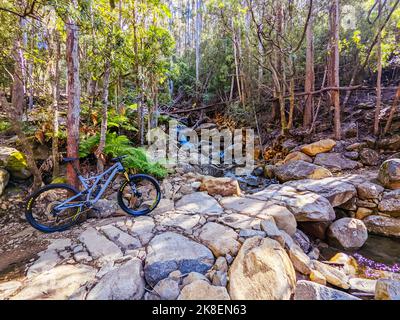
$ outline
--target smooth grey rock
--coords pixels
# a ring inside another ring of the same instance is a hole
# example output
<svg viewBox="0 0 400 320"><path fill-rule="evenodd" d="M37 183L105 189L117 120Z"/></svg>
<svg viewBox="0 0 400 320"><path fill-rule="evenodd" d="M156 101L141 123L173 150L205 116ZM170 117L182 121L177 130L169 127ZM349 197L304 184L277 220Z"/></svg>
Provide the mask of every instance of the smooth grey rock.
<svg viewBox="0 0 400 320"><path fill-rule="evenodd" d="M68 299L72 296L83 286L87 283L93 281L96 273L96 269L85 265L60 265L38 275L29 280L24 286L15 296L11 297L12 300L63 300Z"/></svg>
<svg viewBox="0 0 400 320"><path fill-rule="evenodd" d="M223 213L223 209L214 198L203 192L197 192L187 195L183 196L176 204L176 210L191 213L196 214L219 215Z"/></svg>
<svg viewBox="0 0 400 320"><path fill-rule="evenodd" d="M327 169L323 167L310 163L306 162L307 161L298 160L279 166L274 169L274 173L280 182L285 182L293 180L312 179L319 179L329 177L333 174Z"/></svg>
<svg viewBox="0 0 400 320"><path fill-rule="evenodd" d="M309 191L315 193L328 199L332 206L335 207L339 206L345 203L357 195L356 188L351 184L347 182L342 181L340 177L331 177L318 180L301 180L288 182L283 185L286 185L292 187L299 191Z"/></svg>
<svg viewBox="0 0 400 320"><path fill-rule="evenodd" d="M385 189L381 186L376 184L368 181L365 182L356 186L358 194L358 197L362 200L378 199L384 190Z"/></svg>
<svg viewBox="0 0 400 320"><path fill-rule="evenodd" d="M265 198L257 199L252 196L248 196L247 198L239 197L226 197L221 199L221 203L225 210L231 210L243 215L246 215L260 220L253 220L245 219L236 215L233 216L227 215L222 216L220 221L228 225L230 218L237 221L238 225L233 220L230 226L236 228L242 226L246 226L246 228L253 228L258 229L258 225L263 219L267 219L267 217L273 217L278 228L287 232L288 234L292 235L296 232L297 223L294 216L285 206L285 204L280 205L271 200L268 194Z"/></svg>
<svg viewBox="0 0 400 320"><path fill-rule="evenodd" d="M223 256L227 254L236 255L240 247L240 243L237 241L238 235L234 230L229 227L224 226L213 222L209 222L200 229L198 238L199 237L200 241L208 247L213 253L216 257Z"/></svg>
<svg viewBox="0 0 400 320"><path fill-rule="evenodd" d="M176 300L180 293L179 285L178 281L174 280L170 278L165 278L158 282L156 286L152 290L158 295L161 300Z"/></svg>
<svg viewBox="0 0 400 320"><path fill-rule="evenodd" d="M206 282L201 280L197 280L187 285L182 289L181 293L178 298L178 300L230 300L229 295L225 287L218 286L214 286Z"/></svg>
<svg viewBox="0 0 400 320"><path fill-rule="evenodd" d="M152 239L147 248L147 253L144 270L146 279L149 284L153 286L161 280L167 277L173 271L178 270L183 273L198 272L204 274L211 268L214 262L214 257L211 251L205 246L189 239L179 234L171 232L167 232L156 236Z"/></svg>
<svg viewBox="0 0 400 320"><path fill-rule="evenodd" d="M283 185L272 185L263 190L248 197L260 200L271 200L277 202L278 204L286 206L293 214L297 221L332 221L335 217L335 213L331 204L326 198L315 193L307 191L298 191L292 187ZM293 233L294 235L295 229Z"/></svg>
<svg viewBox="0 0 400 320"><path fill-rule="evenodd" d="M102 227L100 229L109 239L115 243L121 248L125 250L130 249L136 249L141 247L141 244L139 240L126 233L122 231L116 227L110 224Z"/></svg>
<svg viewBox="0 0 400 320"><path fill-rule="evenodd" d="M142 245L146 245L151 239L153 237L153 233L152 232L155 226L155 224L153 218L148 216L141 216L139 217L135 217L133 220L133 224L129 226L128 227L131 233L139 238L142 244Z"/></svg>
<svg viewBox="0 0 400 320"><path fill-rule="evenodd" d="M371 215L363 219L363 220L369 232L380 235L392 237L400 237L400 219L396 218L389 217L377 215Z"/></svg>
<svg viewBox="0 0 400 320"><path fill-rule="evenodd" d="M314 164L319 165L328 169L333 172L337 172L345 170L353 170L358 168L361 166L359 162L351 160L345 157L340 153L323 153L319 154L315 157Z"/></svg>
<svg viewBox="0 0 400 320"><path fill-rule="evenodd" d="M98 259L103 262L116 260L122 257L123 255L121 251L117 245L98 232L93 228L91 227L86 230L79 236L79 240L85 245L90 254L94 259Z"/></svg>
<svg viewBox="0 0 400 320"><path fill-rule="evenodd" d="M27 273L27 277L31 277L33 276L44 272L50 270L56 266L61 260L61 258L60 258L55 250L46 250L45 252L41 254L38 260L34 262L34 264L28 269Z"/></svg>
<svg viewBox="0 0 400 320"><path fill-rule="evenodd" d="M86 300L138 300L142 298L145 290L145 282L142 276L142 262L138 259L134 258L119 267L110 271L103 277L101 279L89 293Z"/></svg>
<svg viewBox="0 0 400 320"><path fill-rule="evenodd" d="M363 222L359 219L347 218L343 218L333 222L328 228L327 235L330 242L334 245L338 246L347 250L353 250L361 248L368 239L368 232L367 228Z"/></svg>
<svg viewBox="0 0 400 320"><path fill-rule="evenodd" d="M294 296L294 300L361 300L356 297L339 290L334 289L318 284L314 282L303 280L299 280L296 285L295 295Z"/></svg>

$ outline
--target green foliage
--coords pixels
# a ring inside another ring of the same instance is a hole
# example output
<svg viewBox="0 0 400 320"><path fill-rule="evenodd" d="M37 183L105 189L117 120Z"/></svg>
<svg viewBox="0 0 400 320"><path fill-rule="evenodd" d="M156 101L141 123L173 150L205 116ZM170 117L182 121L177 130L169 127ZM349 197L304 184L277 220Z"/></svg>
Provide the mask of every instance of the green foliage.
<svg viewBox="0 0 400 320"><path fill-rule="evenodd" d="M165 177L167 175L167 171L160 163L151 163L148 158L145 150L141 148L135 148L127 137L123 135L118 135L115 133L107 133L106 140L106 145L104 151L105 154L111 157L116 157L125 155L129 156L122 161L125 167L136 171L146 173L161 178ZM88 138L88 139L81 141L79 155L83 158L88 156L94 152L98 145L100 140L100 133Z"/></svg>
<svg viewBox="0 0 400 320"><path fill-rule="evenodd" d="M6 131L11 127L10 123L6 120L0 120L0 132Z"/></svg>

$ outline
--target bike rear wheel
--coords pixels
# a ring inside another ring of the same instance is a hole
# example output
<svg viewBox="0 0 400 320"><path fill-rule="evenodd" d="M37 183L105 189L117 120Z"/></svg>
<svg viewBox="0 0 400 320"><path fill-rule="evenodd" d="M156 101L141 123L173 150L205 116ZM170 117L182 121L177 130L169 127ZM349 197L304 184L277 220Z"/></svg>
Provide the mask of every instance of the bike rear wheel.
<svg viewBox="0 0 400 320"><path fill-rule="evenodd" d="M142 174L130 175L130 181L125 181L120 188L118 192L118 202L121 208L127 213L134 216L139 216L147 214L154 210L159 203L161 198L161 191L157 180L150 176Z"/></svg>
<svg viewBox="0 0 400 320"><path fill-rule="evenodd" d="M65 231L73 225L77 223L80 215L80 207L67 208L56 211L55 207L60 204L79 193L75 188L67 184L51 184L40 189L34 193L28 198L25 215L28 222L36 229L46 233ZM77 198L67 204L73 204L81 201L81 199Z"/></svg>

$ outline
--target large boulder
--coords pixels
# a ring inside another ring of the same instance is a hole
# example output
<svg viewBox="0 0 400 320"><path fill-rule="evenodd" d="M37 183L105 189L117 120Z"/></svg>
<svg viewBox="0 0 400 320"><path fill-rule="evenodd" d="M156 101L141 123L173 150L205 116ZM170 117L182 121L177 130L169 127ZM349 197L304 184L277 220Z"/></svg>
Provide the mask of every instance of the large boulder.
<svg viewBox="0 0 400 320"><path fill-rule="evenodd" d="M21 152L14 148L2 146L0 146L0 166L6 169L10 172L12 177L19 179L25 179L29 178L32 174L28 168L26 156Z"/></svg>
<svg viewBox="0 0 400 320"><path fill-rule="evenodd" d="M307 191L298 191L292 187L283 185L273 185L261 191L250 196L258 200L269 200L285 206L293 213L297 221L331 221L335 219L335 213L333 207L327 199L315 193Z"/></svg>
<svg viewBox="0 0 400 320"><path fill-rule="evenodd" d="M288 255L278 242L268 238L254 237L245 241L238 255L234 261L229 271L229 293L232 300L289 300L294 290L296 281L295 271Z"/></svg>
<svg viewBox="0 0 400 320"><path fill-rule="evenodd" d="M377 147L380 149L387 151L396 151L400 149L400 135L394 135L394 136L382 139L377 142Z"/></svg>
<svg viewBox="0 0 400 320"><path fill-rule="evenodd" d="M225 197L227 196L240 195L241 192L239 184L237 180L233 178L227 178L229 177L224 178L204 177L200 187L200 191L206 191L210 195L220 195Z"/></svg>
<svg viewBox="0 0 400 320"><path fill-rule="evenodd" d="M325 139L317 142L302 146L301 149L302 152L310 156L314 156L318 154L327 152L331 151L336 144L335 140L329 139Z"/></svg>
<svg viewBox="0 0 400 320"><path fill-rule="evenodd" d="M381 166L379 170L378 179L382 185L386 188L391 189L399 189L400 187L400 159L391 159L386 161L381 165Z"/></svg>
<svg viewBox="0 0 400 320"><path fill-rule="evenodd" d="M223 256L229 254L235 257L239 249L241 244L237 241L238 235L234 230L229 227L213 222L209 222L200 229L199 234L199 238L203 244L204 244L213 252L216 257Z"/></svg>
<svg viewBox="0 0 400 320"><path fill-rule="evenodd" d="M283 184L292 187L299 191L309 191L315 193L324 197L329 200L329 201L333 207L339 206L345 203L357 195L356 188L351 184L343 180L339 177L331 177L318 180L314 180L308 179L304 180L292 181Z"/></svg>
<svg viewBox="0 0 400 320"><path fill-rule="evenodd" d="M351 160L347 158L340 153L321 153L323 154L319 154L315 157L314 164L324 167L328 169L333 172L338 172L344 170L351 170L356 169L360 167L360 163L356 161Z"/></svg>
<svg viewBox="0 0 400 320"><path fill-rule="evenodd" d="M142 298L145 290L145 282L142 276L142 264L141 260L134 258L121 266L110 271L104 276L101 279L88 294L87 300L138 300Z"/></svg>
<svg viewBox="0 0 400 320"><path fill-rule="evenodd" d="M356 297L339 290L333 289L317 283L305 280L301 280L297 282L294 298L296 300L361 300Z"/></svg>
<svg viewBox="0 0 400 320"><path fill-rule="evenodd" d="M393 191L384 193L382 199L379 204L378 207L379 211L383 212L390 215L394 217L400 217L400 190L395 190Z"/></svg>
<svg viewBox="0 0 400 320"><path fill-rule="evenodd" d="M364 165L371 166L376 166L379 164L380 160L379 154L374 150L373 149L365 148L361 150L359 154L360 160Z"/></svg>
<svg viewBox="0 0 400 320"><path fill-rule="evenodd" d="M184 196L176 203L175 208L177 211L181 211L193 214L202 214L215 215L219 215L223 213L223 209L214 198L203 192L198 192L190 194Z"/></svg>
<svg viewBox="0 0 400 320"><path fill-rule="evenodd" d="M363 183L356 185L358 196L361 200L364 200L379 199L384 190L385 189L381 186L377 184L367 181L363 182Z"/></svg>
<svg viewBox="0 0 400 320"><path fill-rule="evenodd" d="M392 237L400 237L400 219L377 215L370 215L363 220L369 232L380 235Z"/></svg>
<svg viewBox="0 0 400 320"><path fill-rule="evenodd" d="M332 245L337 246L346 250L353 250L361 248L364 244L368 238L368 231L366 227L362 221L357 219L349 218L342 218L334 222L329 226L327 234L329 240Z"/></svg>
<svg viewBox="0 0 400 320"><path fill-rule="evenodd" d="M8 171L0 168L0 196L2 195L9 181L10 175Z"/></svg>
<svg viewBox="0 0 400 320"><path fill-rule="evenodd" d="M219 286L214 286L203 280L197 280L192 282L184 287L179 295L178 300L230 300L229 295L225 287Z"/></svg>
<svg viewBox="0 0 400 320"><path fill-rule="evenodd" d="M203 245L193 241L179 234L171 232L167 232L156 236L151 240L147 248L147 253L144 270L146 280L150 285L154 286L161 280L167 277L173 271L178 270L182 273L198 272L204 274L213 266L214 261L214 257L211 251Z"/></svg>
<svg viewBox="0 0 400 320"><path fill-rule="evenodd" d="M279 205L275 203L268 198L259 200L251 198L235 197L222 198L221 203L226 210L231 210L244 215L262 220L267 219L267 217L273 217L278 228L285 231L290 235L295 235L297 224L294 216L284 205ZM247 229L249 224L253 226L257 222L245 220L241 217L237 217L242 222L246 221ZM230 225L235 228L239 228L239 225ZM226 218L223 223L227 224ZM228 217L227 215L222 217Z"/></svg>
<svg viewBox="0 0 400 320"><path fill-rule="evenodd" d="M296 151L291 153L286 156L283 162L285 164L296 161L300 160L311 163L313 162L313 159L309 156L299 151Z"/></svg>
<svg viewBox="0 0 400 320"><path fill-rule="evenodd" d="M286 182L291 180L312 179L320 179L332 176L332 173L327 169L317 165L300 160L299 161L295 161L279 166L274 169L274 173L278 180L282 182Z"/></svg>

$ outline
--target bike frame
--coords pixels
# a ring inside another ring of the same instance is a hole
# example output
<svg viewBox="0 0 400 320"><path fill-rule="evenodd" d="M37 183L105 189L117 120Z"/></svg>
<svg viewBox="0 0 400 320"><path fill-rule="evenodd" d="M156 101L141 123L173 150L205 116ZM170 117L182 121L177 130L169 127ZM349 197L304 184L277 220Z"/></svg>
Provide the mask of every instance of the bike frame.
<svg viewBox="0 0 400 320"><path fill-rule="evenodd" d="M85 190L81 191L76 195L66 200L60 204L53 208L58 211L70 208L80 208L81 211L84 206L91 207L98 202L110 184L118 173L124 172L127 179L129 182L129 176L121 163L117 161L117 163L99 175L92 177L88 178L78 175L78 178ZM98 185L102 178L110 172L112 172L94 199L91 199L94 190L96 190ZM81 200L76 203L68 203L83 196L87 196L85 200ZM93 186L89 187L89 182L94 180Z"/></svg>

